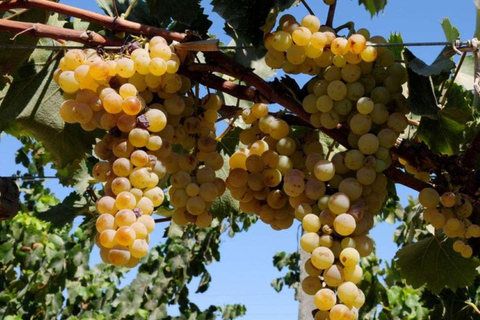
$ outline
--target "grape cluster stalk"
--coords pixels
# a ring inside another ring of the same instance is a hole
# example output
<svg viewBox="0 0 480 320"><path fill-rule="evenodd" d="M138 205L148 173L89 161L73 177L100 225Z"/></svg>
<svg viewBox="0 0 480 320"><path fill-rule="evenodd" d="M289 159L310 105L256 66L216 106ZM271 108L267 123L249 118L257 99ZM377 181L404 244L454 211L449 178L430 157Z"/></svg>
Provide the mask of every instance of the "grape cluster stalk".
<svg viewBox="0 0 480 320"><path fill-rule="evenodd" d="M179 225L193 223L200 227L208 227L214 218L208 210L215 198L222 195L225 189L224 181L216 176L215 172L223 166L223 158L216 150L217 145L215 127L219 110L223 103L215 93L201 100L193 94L191 80L177 74L180 64L180 58L164 38L156 36L148 41L143 40L143 46L137 43L126 53L100 55L93 49L67 51L54 75L54 79L63 91L65 100L58 111L67 125L80 124L85 131L100 129L108 132L93 146L94 154L100 161L93 166L92 175L96 181L104 183L102 195L95 205L99 215L96 222L97 235L96 240L103 261L119 266L134 267L148 254L149 234L155 229L155 221L150 215L163 204L165 197L162 180L169 179L171 187L169 193L170 208L175 208L172 220Z"/></svg>

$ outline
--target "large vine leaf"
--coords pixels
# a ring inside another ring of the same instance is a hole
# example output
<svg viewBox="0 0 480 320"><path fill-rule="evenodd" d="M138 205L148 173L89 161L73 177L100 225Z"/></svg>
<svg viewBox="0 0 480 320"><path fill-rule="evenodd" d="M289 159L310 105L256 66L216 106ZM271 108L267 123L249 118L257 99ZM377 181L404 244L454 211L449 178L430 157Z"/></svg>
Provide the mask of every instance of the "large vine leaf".
<svg viewBox="0 0 480 320"><path fill-rule="evenodd" d="M369 11L372 17L376 14L377 14L381 11L383 11L387 3L387 0L360 0L358 1L359 5L364 5L367 11Z"/></svg>
<svg viewBox="0 0 480 320"><path fill-rule="evenodd" d="M149 11L145 1L141 0L140 1L136 1L136 3L128 16L128 20L150 25L157 26L154 19L149 15ZM97 4L107 15L112 16L116 16L115 9L111 0L96 0ZM125 13L130 6L135 0L115 0L119 16L124 13Z"/></svg>
<svg viewBox="0 0 480 320"><path fill-rule="evenodd" d="M455 84L456 83L463 86L468 90L473 90L474 88L474 78L475 68L474 63L475 65L475 59L473 55L467 55L465 58L457 76L455 80Z"/></svg>
<svg viewBox="0 0 480 320"><path fill-rule="evenodd" d="M419 241L415 243L407 245L397 252L396 257L396 264L399 269L402 276L407 282L415 288L418 288L424 285L436 295L446 287L455 290L458 288L471 285L477 275L476 269L480 264L477 259L466 259L453 250L453 239L441 241L435 237L431 237Z"/></svg>
<svg viewBox="0 0 480 320"><path fill-rule="evenodd" d="M212 24L208 17L204 12L204 8L200 5L201 1L197 0L169 1L171 0L146 0L151 15L156 18L160 26L167 27L172 30L185 31L185 29L193 30L202 35L205 35Z"/></svg>
<svg viewBox="0 0 480 320"><path fill-rule="evenodd" d="M53 82L53 73L58 65L58 53L50 52L43 50L35 50L26 63L18 69L18 75L14 80L0 106L0 112L2 116L0 120L0 131L7 131L17 137L27 134L33 134L37 140L41 141L54 158L56 165L60 168L69 168L74 171L86 153L90 153L96 137L99 137L100 131L86 132L78 125L66 125L59 115L59 108L63 100L59 87ZM42 39L39 43L43 45L54 45L51 40Z"/></svg>
<svg viewBox="0 0 480 320"><path fill-rule="evenodd" d="M267 30L271 28L272 22L278 12L283 11L299 1L293 0L214 0L210 3L213 5L213 11L219 14L225 20L226 26L233 28L240 39L244 39L248 43L258 45L262 43L264 32L262 28L268 23L270 27L263 28Z"/></svg>
<svg viewBox="0 0 480 320"><path fill-rule="evenodd" d="M5 48L0 48L0 75L14 75L17 68L30 56L34 49L21 49L21 50L4 47ZM35 46L39 40L38 38L29 36L22 36L14 37L14 34L6 32L0 32L0 44L13 44L20 45ZM48 13L45 11L34 9L28 11L12 19L12 20L17 21L41 23L45 23L48 19ZM0 12L0 18L5 18L13 14L11 11ZM7 82L2 80L3 77L0 77L0 92ZM19 10L15 12L21 11Z"/></svg>
<svg viewBox="0 0 480 320"><path fill-rule="evenodd" d="M76 216L83 214L87 211L89 206L86 199L80 194L76 192L71 192L63 201L63 202L44 211L39 213L38 218L50 222L56 226L63 226L68 223L72 222Z"/></svg>

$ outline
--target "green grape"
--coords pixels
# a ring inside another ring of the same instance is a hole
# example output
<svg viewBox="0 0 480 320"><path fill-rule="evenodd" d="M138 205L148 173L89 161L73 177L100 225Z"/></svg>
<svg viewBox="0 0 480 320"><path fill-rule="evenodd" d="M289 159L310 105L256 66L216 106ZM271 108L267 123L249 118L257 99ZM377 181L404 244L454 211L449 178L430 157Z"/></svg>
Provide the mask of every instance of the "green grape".
<svg viewBox="0 0 480 320"><path fill-rule="evenodd" d="M315 295L318 290L322 288L322 284L319 277L315 277L307 276L302 282L302 289L305 294L311 295Z"/></svg>
<svg viewBox="0 0 480 320"><path fill-rule="evenodd" d="M363 97L358 100L356 106L359 113L364 114L366 115L371 113L374 109L375 104L372 102L374 101L367 97Z"/></svg>
<svg viewBox="0 0 480 320"><path fill-rule="evenodd" d="M312 46L319 49L323 49L326 45L328 41L328 39L326 35L324 33L320 32L313 32L311 36L310 42Z"/></svg>
<svg viewBox="0 0 480 320"><path fill-rule="evenodd" d="M455 193L451 192L447 192L443 193L440 199L441 204L445 207L453 207L456 203L456 197Z"/></svg>
<svg viewBox="0 0 480 320"><path fill-rule="evenodd" d="M342 116L348 115L352 109L353 106L351 101L348 99L343 99L339 101L334 101L334 105L333 108L338 114Z"/></svg>
<svg viewBox="0 0 480 320"><path fill-rule="evenodd" d="M275 50L269 50L265 56L265 61L266 65L274 69L278 69L282 67L283 66L286 60L284 52L280 52Z"/></svg>
<svg viewBox="0 0 480 320"><path fill-rule="evenodd" d="M391 101L391 97L390 93L385 87L381 86L376 86L378 87L374 88L370 94L371 99L376 103L381 103L387 106L390 101Z"/></svg>
<svg viewBox="0 0 480 320"><path fill-rule="evenodd" d="M301 24L304 28L305 27L310 30L311 33L315 33L315 32L319 31L320 27L320 22L318 18L316 16L312 15L307 15L302 19Z"/></svg>
<svg viewBox="0 0 480 320"><path fill-rule="evenodd" d="M336 287L341 284L344 280L344 274L343 267L339 265L334 264L329 268L325 270L323 274L324 280L327 286L332 287ZM345 250L350 249L352 248L346 248L348 249L343 249Z"/></svg>
<svg viewBox="0 0 480 320"><path fill-rule="evenodd" d="M353 303L356 299L358 296L358 287L352 282L347 281L339 285L337 289L337 293L340 300L344 303L349 305Z"/></svg>
<svg viewBox="0 0 480 320"><path fill-rule="evenodd" d="M356 178L347 178L343 180L340 183L338 188L339 192L346 194L350 200L350 201L354 201L358 199L359 199L362 194L363 190L363 186L360 184Z"/></svg>
<svg viewBox="0 0 480 320"><path fill-rule="evenodd" d="M115 205L115 199L109 196L102 196L96 203L96 208L99 214L109 214L114 215L118 210Z"/></svg>
<svg viewBox="0 0 480 320"><path fill-rule="evenodd" d="M319 160L315 165L314 170L314 174L317 179L321 181L327 181L331 179L335 174L335 168L332 162L331 162L327 160Z"/></svg>
<svg viewBox="0 0 480 320"><path fill-rule="evenodd" d="M378 137L379 145L386 148L391 148L395 145L397 140L398 134L393 131L393 130L386 128L384 129L383 129L378 133Z"/></svg>
<svg viewBox="0 0 480 320"><path fill-rule="evenodd" d="M319 99L316 95L312 94L310 94L306 96L302 102L302 105L305 111L311 114L318 112L317 105L317 99Z"/></svg>
<svg viewBox="0 0 480 320"><path fill-rule="evenodd" d="M319 97L327 94L327 89L329 84L327 80L322 79L317 81L316 81L313 87L313 92L315 95L315 96Z"/></svg>
<svg viewBox="0 0 480 320"><path fill-rule="evenodd" d="M336 55L345 55L349 50L348 44L348 40L344 38L340 37L336 38L332 41L331 46L332 53Z"/></svg>
<svg viewBox="0 0 480 320"><path fill-rule="evenodd" d="M366 167L362 167L357 171L356 176L357 180L363 185L370 185L375 181L376 173L374 169Z"/></svg>
<svg viewBox="0 0 480 320"><path fill-rule="evenodd" d="M333 110L329 111L321 114L320 120L322 127L326 128L327 129L332 129L336 128L340 121L340 117L338 113Z"/></svg>
<svg viewBox="0 0 480 320"><path fill-rule="evenodd" d="M329 97L334 100L337 101L344 99L347 93L347 87L342 81L336 80L330 83L327 88L327 92Z"/></svg>
<svg viewBox="0 0 480 320"><path fill-rule="evenodd" d="M279 31L275 32L272 44L273 48L278 51L285 51L289 49L292 44L292 39L291 35L287 32L283 31Z"/></svg>
<svg viewBox="0 0 480 320"><path fill-rule="evenodd" d="M349 211L350 205L350 200L349 198L346 194L338 192L329 197L328 202L328 209L332 212L336 214L341 214Z"/></svg>
<svg viewBox="0 0 480 320"><path fill-rule="evenodd" d="M334 223L334 227L336 232L342 236L347 236L352 234L356 227L356 223L354 218L350 214L344 213L342 213L335 218Z"/></svg>
<svg viewBox="0 0 480 320"><path fill-rule="evenodd" d="M125 191L130 191L131 187L131 184L128 178L122 177L116 177L111 183L111 188L114 194L117 195L122 192Z"/></svg>
<svg viewBox="0 0 480 320"><path fill-rule="evenodd" d="M312 254L311 259L312 264L318 269L327 269L332 266L333 263L335 258L333 253L329 248L325 247L318 247L313 250Z"/></svg>
<svg viewBox="0 0 480 320"><path fill-rule="evenodd" d="M359 82L346 83L347 91L346 97L350 100L355 102L356 101L363 97L365 90L364 86Z"/></svg>
<svg viewBox="0 0 480 320"><path fill-rule="evenodd" d="M319 245L319 235L316 233L311 232L313 233L304 233L301 238L300 240L300 244L301 248L307 252L312 253L312 251L316 249Z"/></svg>
<svg viewBox="0 0 480 320"><path fill-rule="evenodd" d="M341 174L345 174L349 172L350 170L349 168L345 166L345 162L344 161L345 157L345 153L341 152L342 153L337 153L333 156L331 161L334 164L336 173Z"/></svg>
<svg viewBox="0 0 480 320"><path fill-rule="evenodd" d="M370 116L358 113L354 115L351 119L349 123L351 131L355 134L360 136L365 134L369 132L372 126L372 121Z"/></svg>
<svg viewBox="0 0 480 320"><path fill-rule="evenodd" d="M431 188L424 188L424 189L420 191L418 198L420 203L421 204L426 208L436 208L440 201L440 197L438 193L435 189Z"/></svg>
<svg viewBox="0 0 480 320"><path fill-rule="evenodd" d="M374 134L368 133L361 136L358 141L358 147L361 152L366 155L371 155L375 153L378 150L379 146L379 138L377 138Z"/></svg>
<svg viewBox="0 0 480 320"><path fill-rule="evenodd" d="M108 251L108 261L112 264L116 266L123 266L127 264L130 259L130 254L129 250L123 247L117 247L117 246Z"/></svg>
<svg viewBox="0 0 480 320"><path fill-rule="evenodd" d="M304 230L308 232L317 232L320 230L321 224L319 217L315 214L309 213L304 216L302 220L302 225Z"/></svg>
<svg viewBox="0 0 480 320"><path fill-rule="evenodd" d="M376 104L375 104L373 109L370 115L373 122L373 123L378 124L382 124L388 121L389 115L388 109L382 104L378 103Z"/></svg>
<svg viewBox="0 0 480 320"><path fill-rule="evenodd" d="M331 82L337 80L341 80L341 69L335 66L328 66L323 73L323 78L329 82Z"/></svg>
<svg viewBox="0 0 480 320"><path fill-rule="evenodd" d="M276 147L279 155L291 156L295 151L296 147L296 143L295 140L289 137L286 137L279 140Z"/></svg>
<svg viewBox="0 0 480 320"><path fill-rule="evenodd" d="M361 73L360 67L358 65L354 64L346 64L341 70L341 76L344 81L350 83L355 82L360 79Z"/></svg>
<svg viewBox="0 0 480 320"><path fill-rule="evenodd" d="M331 290L327 288L319 290L315 295L314 300L315 305L319 310L326 311L332 309L335 305L337 301L335 293Z"/></svg>
<svg viewBox="0 0 480 320"><path fill-rule="evenodd" d="M317 98L315 103L316 109L315 111L328 112L331 110L332 110L334 103L332 99L327 95L323 95ZM315 112L310 112L313 113Z"/></svg>
<svg viewBox="0 0 480 320"><path fill-rule="evenodd" d="M112 215L108 214L102 214L97 218L96 223L96 228L97 232L101 233L106 230L113 229L111 230L115 229L115 219Z"/></svg>
<svg viewBox="0 0 480 320"><path fill-rule="evenodd" d="M340 256L340 262L346 267L352 267L358 264L360 257L359 253L358 252L355 248L346 248L341 251Z"/></svg>
<svg viewBox="0 0 480 320"><path fill-rule="evenodd" d="M351 52L355 54L360 54L366 49L367 43L366 38L361 34L352 34L348 39L348 45Z"/></svg>
<svg viewBox="0 0 480 320"><path fill-rule="evenodd" d="M358 150L354 149L349 151L345 154L345 158L344 162L346 167L352 170L357 170L361 168L364 164L365 157L363 153Z"/></svg>
<svg viewBox="0 0 480 320"><path fill-rule="evenodd" d="M300 27L295 30L294 30L292 34L292 38L296 45L300 46L304 46L308 45L312 36L312 32L307 28L305 27Z"/></svg>
<svg viewBox="0 0 480 320"><path fill-rule="evenodd" d="M408 121L406 117L401 113L397 112L391 114L388 119L387 124L389 128L398 133L402 133L406 128L408 125Z"/></svg>

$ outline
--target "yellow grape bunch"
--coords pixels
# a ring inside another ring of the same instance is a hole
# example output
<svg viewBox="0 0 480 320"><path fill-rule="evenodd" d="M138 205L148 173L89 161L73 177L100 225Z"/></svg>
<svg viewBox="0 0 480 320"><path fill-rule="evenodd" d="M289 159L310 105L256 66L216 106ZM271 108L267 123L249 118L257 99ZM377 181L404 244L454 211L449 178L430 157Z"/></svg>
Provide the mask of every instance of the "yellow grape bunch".
<svg viewBox="0 0 480 320"><path fill-rule="evenodd" d="M471 215L473 211L473 206L471 201L466 197L460 193L446 192L441 195L433 188L425 188L420 192L418 197L420 204L424 207L423 218L426 222L432 225L435 229L442 230L445 235L450 238L457 238L453 245L453 249L465 258L470 258L473 252L471 247L468 243L468 238L480 238L480 226L473 223L468 219Z"/></svg>
<svg viewBox="0 0 480 320"><path fill-rule="evenodd" d="M94 145L94 153L100 160L93 168L92 175L96 181L103 183L103 194L96 204L98 215L96 226L98 233L96 239L103 261L119 266L133 267L148 253L149 235L154 229L155 223L151 215L165 200L161 182L169 173L172 186L169 193L170 204L175 208L174 222L182 225L191 222L202 228L210 225L213 216L207 211L214 198L220 196L224 189L224 181L215 177L215 173L223 164L223 158L216 152L215 125L222 102L218 96L213 94L200 101L188 93L192 85L189 79L177 74L181 61L163 37L154 37L143 46L126 53L98 55L95 50L69 50L61 60L59 69L55 71L54 78L63 91L65 100L60 108L60 115L67 124L79 123L85 131L99 129L107 131L103 138ZM189 178L189 194L193 195L184 204L179 191L172 196L172 188L181 189L178 184L186 182L185 173ZM192 213L179 221L179 213L182 209ZM179 145L178 153L171 150L174 145ZM198 190L194 195L195 186Z"/></svg>
<svg viewBox="0 0 480 320"><path fill-rule="evenodd" d="M361 29L347 38L339 36L330 28L322 26L316 16L308 15L299 22L291 15L283 15L276 31L266 36L265 45L268 51L264 61L271 67L292 74L305 73L313 76L306 86L308 93L302 101L303 108L310 116L310 124L316 128L335 129L339 124L349 129L348 148L335 150L329 155L323 154L321 146L313 152L307 150L307 140L293 139L287 127L279 137L275 130L261 124L280 122L279 118L269 123L267 114L258 120L258 126L253 120L250 131L245 130L240 137L241 141L248 146L246 159L250 158L251 148L255 143L254 138L260 137L268 146L264 152L286 158L280 168L264 166L270 172L275 169L278 183L268 191L254 192L253 199L240 206L244 211L258 214L262 220L278 229L279 218L287 219L277 209L267 205L278 199L289 204L287 218L294 217L302 222L304 233L301 239L301 248L312 255L303 267L308 275L302 282L302 288L305 293L313 295L317 311L314 319L358 319L358 309L364 304L365 296L357 286L362 278L362 269L358 264L361 257L369 256L373 249L373 242L367 234L374 224L374 215L380 211L387 196L387 179L383 173L392 163L390 151L409 124L405 115L409 113L402 86L407 80L407 73L404 66L396 62L394 53L386 47L373 48L372 43L386 43L385 38L378 36L371 37L367 29ZM248 168L243 168L242 172L235 168L236 182L247 179L247 186L234 186L246 201L250 199L252 175L259 176ZM271 201L259 199L261 193L271 195ZM318 137L311 142L318 143ZM253 106L250 113L254 114Z"/></svg>

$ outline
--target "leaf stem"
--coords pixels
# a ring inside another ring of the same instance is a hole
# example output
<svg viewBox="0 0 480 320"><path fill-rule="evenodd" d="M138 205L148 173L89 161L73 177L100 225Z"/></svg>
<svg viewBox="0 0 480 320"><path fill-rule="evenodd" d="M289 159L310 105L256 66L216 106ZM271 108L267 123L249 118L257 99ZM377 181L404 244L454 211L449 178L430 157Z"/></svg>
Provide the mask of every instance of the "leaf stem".
<svg viewBox="0 0 480 320"><path fill-rule="evenodd" d="M448 95L449 92L452 87L457 76L465 59L466 55L466 52L463 52L460 59L455 71L455 72L444 95L443 96L440 104L443 106L445 105Z"/></svg>
<svg viewBox="0 0 480 320"><path fill-rule="evenodd" d="M127 19L131 12L132 12L133 8L136 4L138 1L139 0L134 0L127 9L123 16L124 19Z"/></svg>
<svg viewBox="0 0 480 320"><path fill-rule="evenodd" d="M9 16L3 19L5 20L9 20L13 19L13 18L23 14L24 13L28 12L31 9L26 9L16 12Z"/></svg>

